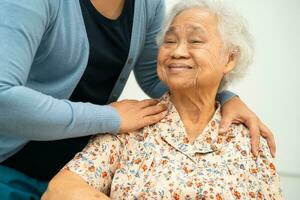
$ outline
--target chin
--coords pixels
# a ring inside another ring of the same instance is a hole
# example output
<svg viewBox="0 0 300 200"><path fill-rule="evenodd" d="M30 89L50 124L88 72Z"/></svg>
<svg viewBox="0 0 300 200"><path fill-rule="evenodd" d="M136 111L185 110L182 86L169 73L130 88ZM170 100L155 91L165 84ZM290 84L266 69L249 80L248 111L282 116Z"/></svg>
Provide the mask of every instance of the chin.
<svg viewBox="0 0 300 200"><path fill-rule="evenodd" d="M166 84L170 90L184 90L192 88L194 85L195 84L186 81L180 80L169 80Z"/></svg>

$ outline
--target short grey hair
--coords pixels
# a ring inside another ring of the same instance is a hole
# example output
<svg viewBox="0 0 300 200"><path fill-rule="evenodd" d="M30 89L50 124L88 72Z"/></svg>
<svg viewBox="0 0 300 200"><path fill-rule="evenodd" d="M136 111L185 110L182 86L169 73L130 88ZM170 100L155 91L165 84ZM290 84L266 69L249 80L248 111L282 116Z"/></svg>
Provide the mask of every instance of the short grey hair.
<svg viewBox="0 0 300 200"><path fill-rule="evenodd" d="M232 51L236 51L237 58L237 62L235 68L229 73L224 76L219 87L219 92L227 88L229 84L242 78L246 73L247 68L251 64L253 60L254 50L254 41L253 37L248 30L246 20L241 16L232 8L225 4L224 0L180 0L173 8L169 13L165 19L163 27L157 38L157 42L159 46L163 43L163 40L167 30L169 29L173 20L177 16L182 12L194 8L202 8L207 9L216 14L218 21L218 25L219 31L225 46L228 50Z"/></svg>

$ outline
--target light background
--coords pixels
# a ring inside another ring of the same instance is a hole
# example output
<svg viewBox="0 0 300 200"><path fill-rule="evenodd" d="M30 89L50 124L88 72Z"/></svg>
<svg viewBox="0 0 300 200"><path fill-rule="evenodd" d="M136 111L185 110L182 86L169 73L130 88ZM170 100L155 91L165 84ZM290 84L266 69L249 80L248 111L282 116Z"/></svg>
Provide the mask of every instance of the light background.
<svg viewBox="0 0 300 200"><path fill-rule="evenodd" d="M267 125L275 134L277 146L277 156L276 161L278 170L281 176L282 186L285 196L287 200L300 200L300 113L299 107L296 103L300 98L300 91L299 93L300 82L297 76L300 76L300 11L300 0L252 0L242 1L226 0L231 4L248 20L250 30L255 37L256 43L255 61L251 66L247 77L237 84L231 87L230 90L238 94L241 98ZM132 73L120 98L143 99L147 97L137 85ZM179 0L166 0L167 11Z"/></svg>

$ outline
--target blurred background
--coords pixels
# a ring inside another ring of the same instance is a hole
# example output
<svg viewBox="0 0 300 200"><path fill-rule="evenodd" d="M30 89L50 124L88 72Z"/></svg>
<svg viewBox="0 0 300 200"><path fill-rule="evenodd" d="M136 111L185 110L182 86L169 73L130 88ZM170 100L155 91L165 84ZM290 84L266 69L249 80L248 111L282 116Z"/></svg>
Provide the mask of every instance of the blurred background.
<svg viewBox="0 0 300 200"><path fill-rule="evenodd" d="M243 101L247 104L274 133L276 139L277 147L276 164L281 177L281 183L286 200L300 200L300 108L297 104L297 100L300 100L300 0L255 0L247 1L225 0L239 11L241 15L247 19L250 30L254 36L256 41L256 49L254 62L249 69L248 74L242 81L230 87L230 90L238 94ZM143 99L148 98L141 90L138 86L132 73L123 92L120 99ZM179 0L166 0L167 12Z"/></svg>

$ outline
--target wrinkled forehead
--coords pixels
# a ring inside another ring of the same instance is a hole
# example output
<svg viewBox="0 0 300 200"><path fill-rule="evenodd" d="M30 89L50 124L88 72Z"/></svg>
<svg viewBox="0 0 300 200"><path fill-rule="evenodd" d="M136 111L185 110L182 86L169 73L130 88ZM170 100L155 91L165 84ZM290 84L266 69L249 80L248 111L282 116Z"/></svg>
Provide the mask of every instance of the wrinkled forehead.
<svg viewBox="0 0 300 200"><path fill-rule="evenodd" d="M188 9L181 12L176 16L175 16L166 33L177 33L181 31L190 32L206 33L208 29L214 29L217 27L218 23L218 19L216 14L210 10L205 8L190 8L192 9Z"/></svg>

